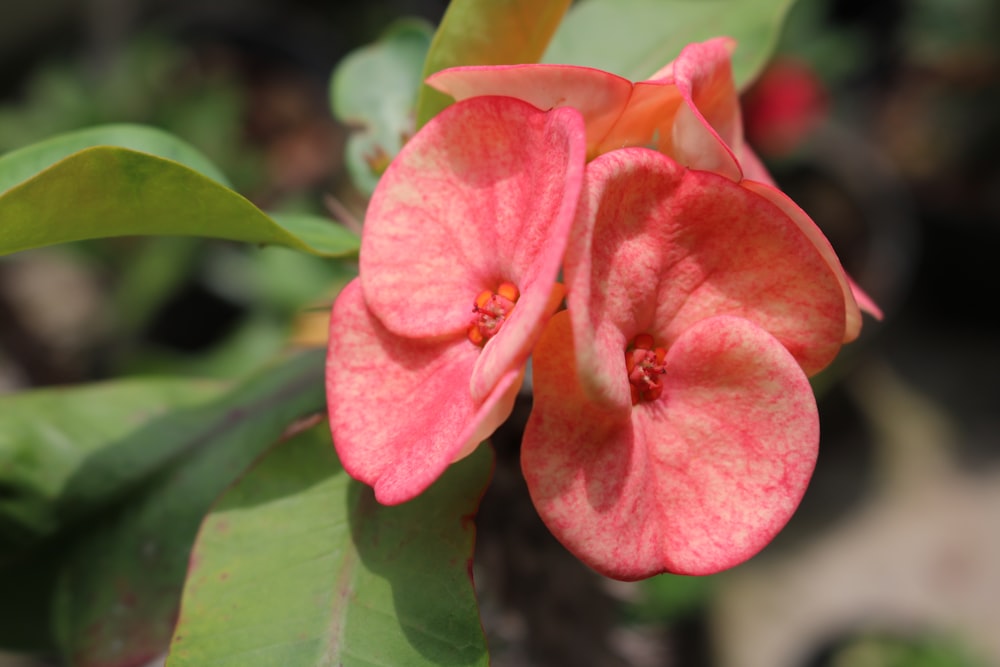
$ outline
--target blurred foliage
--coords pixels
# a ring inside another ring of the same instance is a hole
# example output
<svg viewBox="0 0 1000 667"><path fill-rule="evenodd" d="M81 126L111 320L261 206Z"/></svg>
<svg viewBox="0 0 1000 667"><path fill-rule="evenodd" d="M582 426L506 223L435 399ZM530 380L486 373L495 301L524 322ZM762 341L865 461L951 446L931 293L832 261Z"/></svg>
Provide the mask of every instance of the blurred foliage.
<svg viewBox="0 0 1000 667"><path fill-rule="evenodd" d="M421 69L433 35L433 26L421 21L399 20L390 25L375 42L353 51L343 58L334 70L330 83L330 104L335 116L351 129L344 156L346 166L356 187L365 195L370 196L382 173L415 129L415 107L421 80Z"/></svg>
<svg viewBox="0 0 1000 667"><path fill-rule="evenodd" d="M353 277L354 272L342 263L311 258L290 250L275 247L257 250L222 244L213 244L202 252L202 260L194 275L178 276L178 281L193 287L210 304L216 301L223 308L229 308L232 319L221 327L220 335L209 340L207 345L189 345L168 336L167 340L145 345L122 360L121 371L127 374L167 373L221 378L244 372L286 346L292 333L293 319L303 308L328 311L336 291ZM156 316L190 321L183 313L184 301L192 295L190 290L181 290L178 299L170 300ZM147 320L149 326L157 327L156 320ZM170 314L174 307L182 310Z"/></svg>
<svg viewBox="0 0 1000 667"><path fill-rule="evenodd" d="M718 576L707 576L695 577L667 574L663 574L638 583L640 597L623 609L626 621L638 623L670 623L698 613L707 606L718 581Z"/></svg>
<svg viewBox="0 0 1000 667"><path fill-rule="evenodd" d="M652 75L677 56L686 44L722 35L733 37L739 45L733 56L733 72L737 85L741 87L753 80L767 61L774 48L792 0L714 0L710 2L692 2L685 0L589 0L573 6L555 34L543 58L544 62L589 66L609 71L634 81L640 81Z"/></svg>
<svg viewBox="0 0 1000 667"><path fill-rule="evenodd" d="M0 261L0 302L11 301L14 319L7 319L8 334L0 344L31 383L65 382L124 374L156 372L222 377L242 374L287 346L295 314L307 306L327 309L338 286L352 275L349 266L280 250L190 239L156 237L87 241L45 250L24 252ZM67 130L111 122L137 122L162 128L198 146L243 193L267 189L264 150L247 135L251 89L237 57L218 49L196 52L174 40L147 35L132 39L98 71L86 58L48 61L25 75L17 95L0 106L0 155ZM62 307L60 295L46 288L43 274L38 297L27 307L20 277L53 260L65 266L93 288L71 350L56 350L58 332L37 325L38 318ZM306 213L316 213L317 203L295 203L295 191L279 190L283 200ZM279 107L297 104L293 96L270 103ZM288 94L288 90L265 91L273 97ZM338 157L328 154L329 172Z"/></svg>
<svg viewBox="0 0 1000 667"><path fill-rule="evenodd" d="M988 57L996 63L997 56L994 49L997 37L996 30L1000 22L1000 6L994 0L911 0L902 29L907 59L931 65L951 60L963 54L973 53Z"/></svg>
<svg viewBox="0 0 1000 667"><path fill-rule="evenodd" d="M826 665L830 667L986 667L984 663L974 659L961 645L951 640L934 637L927 637L919 639L907 639L889 636L869 635L850 640L834 651Z"/></svg>
<svg viewBox="0 0 1000 667"><path fill-rule="evenodd" d="M243 124L246 102L244 88L224 62L212 63L201 62L177 43L147 34L128 43L117 58L111 59L104 71L95 71L85 59L47 62L29 75L17 100L0 105L0 154L63 132L95 125L116 122L130 122L148 124L165 129L195 145L223 169L242 192L259 184L263 174L260 154L243 140Z"/></svg>

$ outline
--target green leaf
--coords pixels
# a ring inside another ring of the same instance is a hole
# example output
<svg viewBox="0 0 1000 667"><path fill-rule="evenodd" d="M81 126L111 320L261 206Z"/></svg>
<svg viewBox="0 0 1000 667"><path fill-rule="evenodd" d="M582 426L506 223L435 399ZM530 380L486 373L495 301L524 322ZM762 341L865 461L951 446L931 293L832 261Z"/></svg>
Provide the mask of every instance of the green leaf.
<svg viewBox="0 0 1000 667"><path fill-rule="evenodd" d="M320 414L325 409L323 351L311 351L260 372L209 405L184 411L179 418L166 415L159 426L177 440L170 447L176 454L161 470L148 477L115 507L80 526L77 539L63 550L54 605L55 633L63 653L77 667L143 664L166 649L174 626L187 565L198 527L214 500L296 420Z"/></svg>
<svg viewBox="0 0 1000 667"><path fill-rule="evenodd" d="M113 124L94 127L60 135L5 154L0 158L0 194L72 154L88 148L99 146L114 146L151 154L180 163L226 186L230 185L223 173L206 157L191 145L162 130L147 126L128 124Z"/></svg>
<svg viewBox="0 0 1000 667"><path fill-rule="evenodd" d="M350 53L342 60L334 72L330 87L331 105L336 118L354 130L348 139L345 153L346 165L356 186L364 193L370 195L391 158L397 154L406 138L414 132L414 111L418 90L421 84L421 68L430 44L433 31L430 25L422 21L402 20L390 26L377 41Z"/></svg>
<svg viewBox="0 0 1000 667"><path fill-rule="evenodd" d="M218 395L223 386L203 380L176 379L128 379L76 387L37 390L0 397L0 563L15 550L24 548L58 531L67 521L92 511L131 483L136 483L182 447L181 430L195 426L184 422L193 407Z"/></svg>
<svg viewBox="0 0 1000 667"><path fill-rule="evenodd" d="M452 0L448 7L432 43L424 65L423 78L448 67L464 65L487 65L533 63L540 59L570 4L570 0L493 0L486 2L479 0ZM451 103L451 98L423 84L418 98L416 118L418 128Z"/></svg>
<svg viewBox="0 0 1000 667"><path fill-rule="evenodd" d="M486 446L451 467L437 483L415 500L392 508L378 505L369 487L349 479L337 460L324 425L282 444L227 493L202 525L185 589L181 615L168 658L167 667L272 667L309 667L323 665L487 665L488 658L469 574L475 530L468 518L474 514L492 469L492 451Z"/></svg>
<svg viewBox="0 0 1000 667"><path fill-rule="evenodd" d="M609 71L635 81L644 80L677 56L686 44L720 36L731 36L739 42L733 57L734 74L738 86L743 87L751 82L766 62L777 41L784 18L794 0L582 0L574 6L553 38L544 58L545 62L587 66Z"/></svg>
<svg viewBox="0 0 1000 667"><path fill-rule="evenodd" d="M99 146L76 152L0 194L0 255L31 248L86 239L128 235L200 236L283 246L322 256L339 257L355 253L358 247L358 239L331 221L325 224L300 216L282 216L287 227L270 218L237 192L177 162L126 148ZM14 172L23 164L16 160L6 165Z"/></svg>

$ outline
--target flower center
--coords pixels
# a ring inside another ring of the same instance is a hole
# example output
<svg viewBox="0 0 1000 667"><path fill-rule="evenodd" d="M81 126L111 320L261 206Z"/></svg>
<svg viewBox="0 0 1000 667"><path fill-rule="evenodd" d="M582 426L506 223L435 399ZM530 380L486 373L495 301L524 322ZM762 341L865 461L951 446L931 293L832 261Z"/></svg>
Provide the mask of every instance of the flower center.
<svg viewBox="0 0 1000 667"><path fill-rule="evenodd" d="M496 292L485 290L476 297L473 308L473 315L468 331L468 337L471 342L479 346L483 346L491 338L497 334L509 315L519 297L519 289L511 283L505 282L498 287Z"/></svg>
<svg viewBox="0 0 1000 667"><path fill-rule="evenodd" d="M651 401L660 397L663 391L663 385L662 378L666 371L664 364L666 350L661 347L654 347L654 338L648 334L640 334L634 340L632 344L625 352L626 366L630 384L632 404L636 405L641 401Z"/></svg>

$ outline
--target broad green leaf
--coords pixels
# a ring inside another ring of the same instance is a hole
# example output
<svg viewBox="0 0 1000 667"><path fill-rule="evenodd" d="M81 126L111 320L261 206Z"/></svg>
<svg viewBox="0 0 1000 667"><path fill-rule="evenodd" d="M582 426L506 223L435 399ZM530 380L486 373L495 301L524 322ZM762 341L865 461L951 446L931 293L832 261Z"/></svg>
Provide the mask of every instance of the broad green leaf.
<svg viewBox="0 0 1000 667"><path fill-rule="evenodd" d="M331 105L336 118L352 129L345 151L346 165L356 186L365 194L370 195L388 163L399 151L406 138L414 132L414 113L418 90L421 84L421 69L430 44L433 31L430 25L422 21L403 20L391 25L378 40L347 55L334 71L330 87Z"/></svg>
<svg viewBox="0 0 1000 667"><path fill-rule="evenodd" d="M222 384L175 378L171 379L128 379L75 387L36 390L0 397L0 565L10 553L58 531L67 521L87 513L146 476L184 446L179 432L197 425L196 418L190 425L184 420L188 414L198 415L197 407L219 394Z"/></svg>
<svg viewBox="0 0 1000 667"><path fill-rule="evenodd" d="M487 665L488 659L469 572L475 532L469 519L475 512L491 471L492 453L487 446L452 466L436 484L415 500L392 508L378 505L369 487L347 478L333 450L324 424L279 446L223 497L201 527L184 593L180 620L171 645L167 667L307 667L334 665Z"/></svg>
<svg viewBox="0 0 1000 667"><path fill-rule="evenodd" d="M493 0L486 2L479 0L452 0L448 7L432 43L424 65L423 78L448 67L464 65L487 65L533 63L540 59L570 4L570 0ZM418 99L416 116L418 128L451 103L451 98L423 84Z"/></svg>
<svg viewBox="0 0 1000 667"><path fill-rule="evenodd" d="M794 0L581 0L571 10L553 38L544 58L545 62L588 66L612 72L635 81L645 79L676 57L686 44L720 36L731 36L739 42L733 57L734 74L738 86L743 87L752 81L766 62L777 41L784 18Z"/></svg>
<svg viewBox="0 0 1000 667"><path fill-rule="evenodd" d="M99 146L76 152L0 194L0 255L36 247L86 239L128 235L200 236L283 246L318 255L336 257L356 253L359 240L332 222L322 225L314 218L299 216L281 217L286 227L272 219L235 191L177 162L126 148Z"/></svg>
<svg viewBox="0 0 1000 667"><path fill-rule="evenodd" d="M88 148L99 146L114 146L151 154L180 163L226 186L231 185L222 172L206 157L191 145L160 129L135 124L113 124L93 127L60 135L10 152L0 156L0 194L72 154Z"/></svg>
<svg viewBox="0 0 1000 667"><path fill-rule="evenodd" d="M191 549L201 521L217 497L298 419L320 414L325 408L323 351L301 354L259 373L205 407L188 411L174 435L179 441L172 446L179 455L137 487L110 511L94 517L79 530L77 539L65 549L59 574L54 613L56 634L62 653L77 667L143 664L166 649L173 629Z"/></svg>

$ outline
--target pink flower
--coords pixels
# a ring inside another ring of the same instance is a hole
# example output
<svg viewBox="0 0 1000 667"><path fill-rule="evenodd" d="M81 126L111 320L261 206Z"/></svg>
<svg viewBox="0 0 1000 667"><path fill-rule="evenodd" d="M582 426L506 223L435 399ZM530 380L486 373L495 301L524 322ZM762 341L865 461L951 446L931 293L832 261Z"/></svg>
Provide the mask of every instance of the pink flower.
<svg viewBox="0 0 1000 667"><path fill-rule="evenodd" d="M360 256L360 275L339 296L332 312L327 370L327 391L333 440L347 472L372 486L380 503L392 504L411 499L431 484L450 463L470 452L508 416L529 353L564 292L556 281L577 203L584 170L584 128L579 114L570 108L543 112L512 98L482 97L453 105L430 122L408 142L382 177L368 208Z"/></svg>
<svg viewBox="0 0 1000 667"><path fill-rule="evenodd" d="M542 109L570 106L582 112L587 126L588 156L593 157L611 150L632 146L651 146L689 168L715 172L744 185L785 210L806 235L811 238L837 276L843 292L845 323L842 340L847 343L858 337L862 322L860 306L878 318L882 315L876 304L848 277L828 240L812 219L776 188L764 165L744 140L738 92L732 76L731 56L736 44L731 38L720 37L686 46L676 60L666 65L648 80L636 83L610 73L584 67L553 65L473 66L447 69L430 76L426 83L460 100L484 94L516 96Z"/></svg>
<svg viewBox="0 0 1000 667"><path fill-rule="evenodd" d="M827 366L840 348L845 317L842 288L828 262L785 212L765 198L715 173L687 170L659 152L630 147L602 155L589 164L581 202L565 262L568 310L551 318L533 356L535 403L522 444L522 466L534 503L550 530L580 559L607 576L634 580L665 571L703 575L733 566L756 553L783 527L799 502L813 469L818 443L818 419L807 375Z"/></svg>

